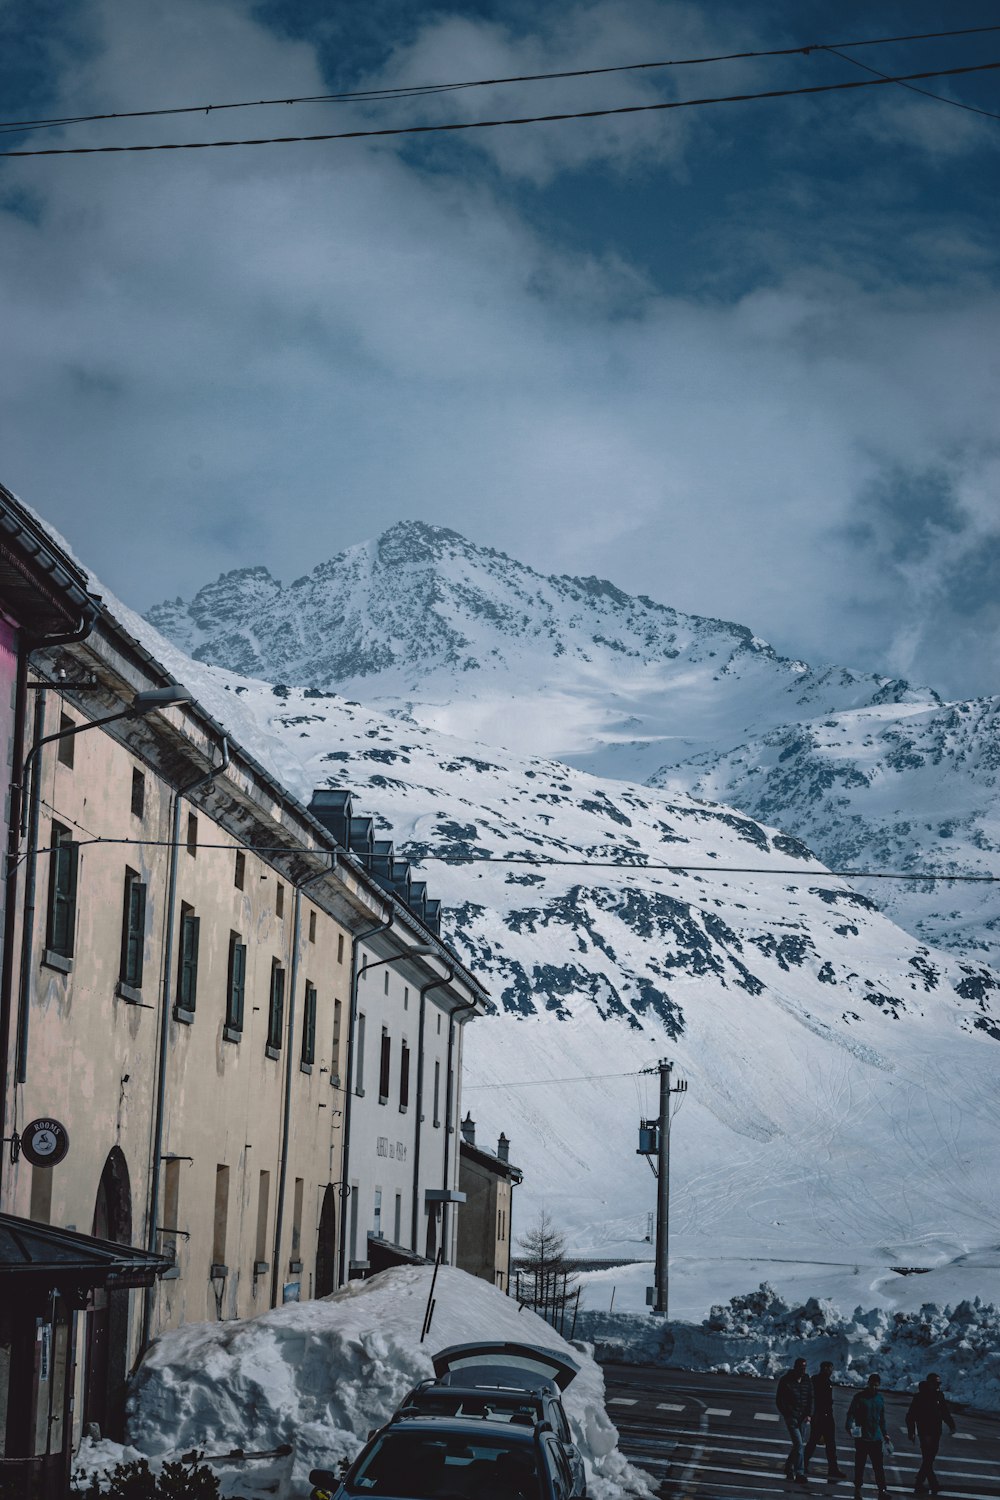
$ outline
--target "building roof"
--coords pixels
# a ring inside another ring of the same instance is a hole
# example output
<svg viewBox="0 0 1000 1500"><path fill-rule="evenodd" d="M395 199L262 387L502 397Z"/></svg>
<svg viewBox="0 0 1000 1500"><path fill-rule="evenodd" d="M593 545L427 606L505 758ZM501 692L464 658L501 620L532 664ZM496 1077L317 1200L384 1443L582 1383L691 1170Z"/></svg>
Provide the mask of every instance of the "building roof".
<svg viewBox="0 0 1000 1500"><path fill-rule="evenodd" d="M67 1290L72 1288L149 1286L171 1263L164 1257L142 1250L0 1212L0 1287L7 1288L5 1295L16 1295L17 1280L27 1277L44 1280Z"/></svg>
<svg viewBox="0 0 1000 1500"><path fill-rule="evenodd" d="M460 1157L482 1167L500 1177L509 1180L516 1185L523 1181L523 1173L520 1168L498 1156L470 1143L463 1138L460 1142Z"/></svg>
<svg viewBox="0 0 1000 1500"><path fill-rule="evenodd" d="M38 563L39 576L51 574L56 599L64 596L69 606L54 624L44 624L46 633L83 623L99 623L123 655L130 656L162 686L173 681L173 675L117 617L107 602L93 593L90 577L50 535L44 525L10 491L0 484L0 598L6 581L3 570L8 550L26 553ZM391 911L394 927L408 930L411 937L436 949L438 959L474 994L476 1010L484 1009L490 993L447 943L406 904L376 882L356 855L336 843L327 829L196 700L184 706L214 738L225 738L232 753L283 810L287 810L318 844L317 853L335 852L337 863L349 869L354 880L373 895L381 909ZM11 584L25 591L28 601L36 595L24 578ZM44 628L24 619L29 629ZM10 548L4 546L9 536Z"/></svg>
<svg viewBox="0 0 1000 1500"><path fill-rule="evenodd" d="M6 609L19 625L35 637L63 633L93 623L100 607L89 591L87 576L79 567L5 487L0 483L0 597Z"/></svg>

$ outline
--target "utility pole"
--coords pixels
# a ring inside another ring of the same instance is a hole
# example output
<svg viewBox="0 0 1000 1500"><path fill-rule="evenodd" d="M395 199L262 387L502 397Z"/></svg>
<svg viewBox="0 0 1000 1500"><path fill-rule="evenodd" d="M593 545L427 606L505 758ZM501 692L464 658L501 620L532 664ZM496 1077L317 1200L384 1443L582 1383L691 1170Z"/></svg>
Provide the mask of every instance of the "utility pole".
<svg viewBox="0 0 1000 1500"><path fill-rule="evenodd" d="M656 1244L654 1275L654 1286L647 1291L651 1314L664 1316L668 1314L669 1250L669 1213L670 1097L672 1093L680 1094L687 1090L687 1081L680 1079L671 1084L673 1062L662 1058L655 1068L645 1069L646 1073L657 1073L659 1077L659 1114L655 1121L643 1121L640 1130L640 1145L637 1154L647 1155L657 1179Z"/></svg>

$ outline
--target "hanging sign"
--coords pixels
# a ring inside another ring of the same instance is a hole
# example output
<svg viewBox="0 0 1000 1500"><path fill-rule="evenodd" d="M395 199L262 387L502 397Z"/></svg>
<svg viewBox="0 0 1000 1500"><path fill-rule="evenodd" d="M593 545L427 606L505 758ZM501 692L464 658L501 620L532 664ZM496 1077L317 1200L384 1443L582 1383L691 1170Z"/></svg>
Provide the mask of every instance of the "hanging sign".
<svg viewBox="0 0 1000 1500"><path fill-rule="evenodd" d="M33 1166L50 1168L61 1162L68 1155L69 1145L68 1132L62 1123L52 1118L38 1118L26 1125L20 1134L20 1145L23 1155Z"/></svg>

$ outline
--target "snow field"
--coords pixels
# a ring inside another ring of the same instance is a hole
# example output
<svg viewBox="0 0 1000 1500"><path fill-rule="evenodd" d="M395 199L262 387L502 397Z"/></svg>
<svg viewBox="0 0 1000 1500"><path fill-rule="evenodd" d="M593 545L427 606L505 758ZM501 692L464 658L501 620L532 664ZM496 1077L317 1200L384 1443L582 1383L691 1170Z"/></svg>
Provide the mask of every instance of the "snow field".
<svg viewBox="0 0 1000 1500"><path fill-rule="evenodd" d="M889 1313L883 1307L844 1315L828 1300L814 1297L799 1305L790 1305L765 1282L755 1292L734 1298L725 1306L715 1306L700 1325L615 1312L581 1312L576 1328L603 1358L640 1364L665 1365L684 1369L772 1377L789 1368L797 1357L805 1357L813 1370L826 1358L834 1363L834 1379L839 1384L863 1385L869 1374L878 1373L886 1390L912 1391L929 1372L939 1373L948 1399L980 1411L1000 1412L1000 1309L977 1298L944 1308L929 1302L913 1312Z"/></svg>

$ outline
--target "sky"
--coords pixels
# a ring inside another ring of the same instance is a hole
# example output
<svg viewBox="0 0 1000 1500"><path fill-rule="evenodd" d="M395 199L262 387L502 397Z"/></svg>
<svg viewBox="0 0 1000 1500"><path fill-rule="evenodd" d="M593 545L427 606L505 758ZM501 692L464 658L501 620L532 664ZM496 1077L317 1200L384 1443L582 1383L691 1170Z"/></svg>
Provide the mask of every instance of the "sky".
<svg viewBox="0 0 1000 1500"><path fill-rule="evenodd" d="M138 609L194 590L223 571L261 563L286 582L403 518L447 526L548 572L598 575L682 610L744 622L786 654L894 672L954 697L996 692L1000 636L1000 117L1000 70L922 83L967 109L898 87L451 133L210 150L0 159L0 479L55 524L109 587ZM117 0L6 0L0 6L0 74L5 122L463 81L1000 24L988 0L706 2L688 0L458 0L435 7L406 0L175 0L161 8ZM501 86L375 101L307 103L4 132L0 149L195 141L389 127L596 109L865 79L860 62L889 74L1000 61L1000 29L989 34Z"/></svg>

